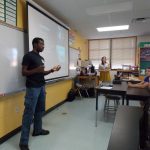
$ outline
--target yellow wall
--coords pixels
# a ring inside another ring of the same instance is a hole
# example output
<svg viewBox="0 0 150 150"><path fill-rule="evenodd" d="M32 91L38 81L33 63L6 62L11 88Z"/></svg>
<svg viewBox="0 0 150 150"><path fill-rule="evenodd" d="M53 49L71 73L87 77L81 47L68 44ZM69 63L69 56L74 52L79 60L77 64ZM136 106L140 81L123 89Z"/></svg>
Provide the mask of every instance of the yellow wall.
<svg viewBox="0 0 150 150"><path fill-rule="evenodd" d="M26 9L26 5L24 4L26 4L25 0L17 0L17 27L23 29L27 29L27 24Z"/></svg>
<svg viewBox="0 0 150 150"><path fill-rule="evenodd" d="M72 86L72 82L71 80L67 80L67 81L56 82L55 84L49 84L46 89L46 110L52 107L61 102L67 98L67 94L69 90L70 90Z"/></svg>
<svg viewBox="0 0 150 150"><path fill-rule="evenodd" d="M70 31L74 37L74 41L73 41L72 45L69 45L72 47L76 49L79 49L80 51L80 55L82 60L88 59L88 40L81 36L77 31L72 30Z"/></svg>
<svg viewBox="0 0 150 150"><path fill-rule="evenodd" d="M1 138L21 125L22 116L24 107L24 92L19 92L21 93L14 94L10 96L8 96L0 97L0 138ZM56 83L50 84L46 86L47 95L46 98L46 110L52 107L66 99L68 91L71 89L72 85L72 80L63 80L65 81L60 81ZM25 0L18 0L17 16L17 27L18 27L24 30L27 26L27 22L25 14L26 14L25 10ZM82 48L84 44L82 44L82 40L78 39L78 37L76 37L76 40L81 42L76 42L78 43L78 47Z"/></svg>
<svg viewBox="0 0 150 150"><path fill-rule="evenodd" d="M0 138L7 134L8 133L15 129L21 125L21 121L23 109L23 101L24 93L17 93L19 94L15 94L10 96L1 97L0 100Z"/></svg>
<svg viewBox="0 0 150 150"><path fill-rule="evenodd" d="M23 92L19 92L21 93L14 94L10 96L5 96L0 98L0 138L12 131L18 127L21 126L22 116L24 108L24 97L25 93ZM67 81L62 81L47 85L46 88L46 94L47 92L46 99L46 110L52 107L61 102L67 98L67 94L69 90L72 86L72 81L70 80L65 80Z"/></svg>

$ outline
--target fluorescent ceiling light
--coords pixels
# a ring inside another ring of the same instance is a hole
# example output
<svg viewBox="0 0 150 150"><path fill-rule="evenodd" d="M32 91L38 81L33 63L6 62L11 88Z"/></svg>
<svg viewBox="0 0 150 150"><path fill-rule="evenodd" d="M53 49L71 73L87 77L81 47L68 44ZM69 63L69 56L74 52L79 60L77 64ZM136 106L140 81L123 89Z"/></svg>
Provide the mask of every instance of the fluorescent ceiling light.
<svg viewBox="0 0 150 150"><path fill-rule="evenodd" d="M105 27L100 27L96 29L100 32L111 31L125 30L128 30L129 29L129 25L123 25L119 26L115 26Z"/></svg>

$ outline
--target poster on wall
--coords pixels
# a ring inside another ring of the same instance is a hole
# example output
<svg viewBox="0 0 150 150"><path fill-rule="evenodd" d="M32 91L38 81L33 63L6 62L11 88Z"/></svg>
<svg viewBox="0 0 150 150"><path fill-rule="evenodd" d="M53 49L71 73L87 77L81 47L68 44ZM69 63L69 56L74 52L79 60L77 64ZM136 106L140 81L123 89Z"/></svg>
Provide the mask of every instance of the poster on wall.
<svg viewBox="0 0 150 150"><path fill-rule="evenodd" d="M146 74L146 68L150 67L150 42L142 42L139 44L140 50L140 75L145 76Z"/></svg>
<svg viewBox="0 0 150 150"><path fill-rule="evenodd" d="M141 48L140 53L140 61L150 61L150 47L148 48Z"/></svg>

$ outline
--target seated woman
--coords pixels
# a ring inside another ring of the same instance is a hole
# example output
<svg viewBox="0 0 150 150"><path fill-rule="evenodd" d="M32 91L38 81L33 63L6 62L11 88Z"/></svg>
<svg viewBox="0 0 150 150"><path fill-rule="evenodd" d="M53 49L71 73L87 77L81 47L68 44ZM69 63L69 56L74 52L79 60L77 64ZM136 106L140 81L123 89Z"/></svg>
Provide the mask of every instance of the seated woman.
<svg viewBox="0 0 150 150"><path fill-rule="evenodd" d="M128 83L128 87L144 88L149 87L150 87L150 68L149 66L146 70L146 72L147 76L143 79L145 80L141 82L136 84L132 84L131 82Z"/></svg>
<svg viewBox="0 0 150 150"><path fill-rule="evenodd" d="M100 81L109 82L111 81L110 72L109 65L106 61L106 57L104 55L101 59L101 64L99 65L100 77Z"/></svg>

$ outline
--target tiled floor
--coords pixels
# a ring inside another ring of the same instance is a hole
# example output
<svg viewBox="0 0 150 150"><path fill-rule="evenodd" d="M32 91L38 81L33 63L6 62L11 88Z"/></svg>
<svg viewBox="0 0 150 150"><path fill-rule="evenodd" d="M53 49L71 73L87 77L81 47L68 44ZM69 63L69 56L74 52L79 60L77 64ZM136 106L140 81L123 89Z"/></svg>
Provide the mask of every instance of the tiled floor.
<svg viewBox="0 0 150 150"><path fill-rule="evenodd" d="M107 150L107 148L112 128L113 124L114 116L114 114L109 115L104 117L103 111L104 101L104 97L99 97L99 110L98 123L98 127L95 127L95 98L90 98L76 99L75 101L71 102L67 102L54 110L43 117L43 128L50 130L50 134L46 136L33 137L31 135L29 144L30 150ZM19 150L18 143L19 143L20 133L19 133L8 140L4 143L0 145L0 150ZM32 129L31 127L31 131L32 133Z"/></svg>

